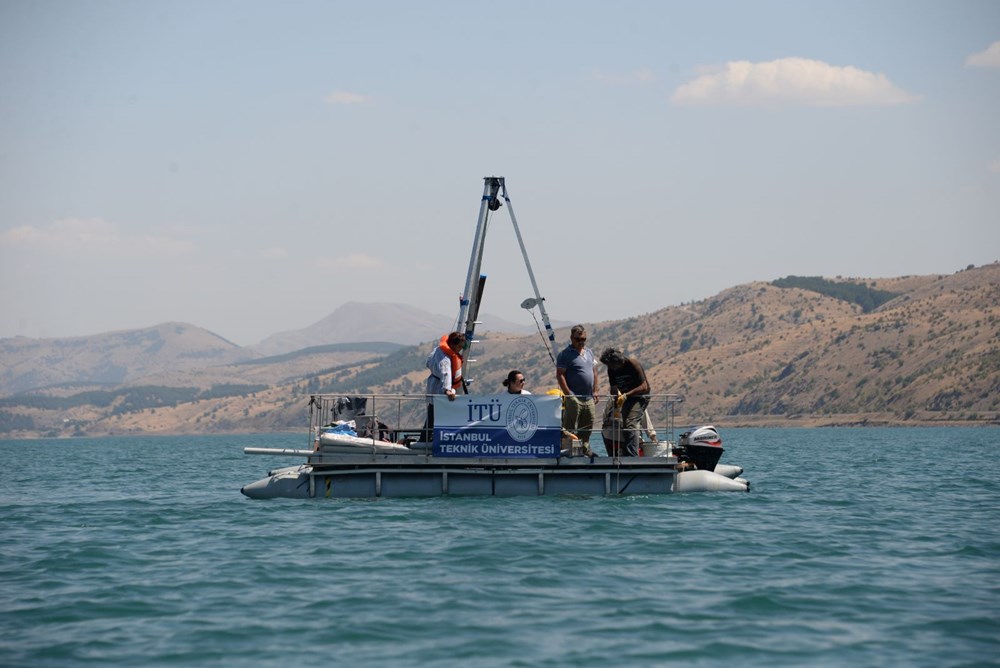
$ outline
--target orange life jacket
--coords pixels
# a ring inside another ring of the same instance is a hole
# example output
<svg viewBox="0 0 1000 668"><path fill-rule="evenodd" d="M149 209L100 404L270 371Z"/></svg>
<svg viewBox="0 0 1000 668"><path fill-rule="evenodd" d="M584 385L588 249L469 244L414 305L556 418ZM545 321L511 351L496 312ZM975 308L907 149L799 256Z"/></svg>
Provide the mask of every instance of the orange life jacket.
<svg viewBox="0 0 1000 668"><path fill-rule="evenodd" d="M447 334L441 337L439 348L447 355L450 360L451 364L452 388L458 391L462 386L462 378L461 374L462 360L461 354L454 352L447 342L448 336Z"/></svg>

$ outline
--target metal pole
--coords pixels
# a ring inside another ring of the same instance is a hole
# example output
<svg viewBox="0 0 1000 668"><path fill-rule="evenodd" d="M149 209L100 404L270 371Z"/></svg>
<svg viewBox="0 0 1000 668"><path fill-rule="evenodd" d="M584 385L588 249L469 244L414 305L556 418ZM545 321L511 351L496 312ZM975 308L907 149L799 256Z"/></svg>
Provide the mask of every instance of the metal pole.
<svg viewBox="0 0 1000 668"><path fill-rule="evenodd" d="M488 221L489 206L495 195L500 180L495 177L485 177L485 183L470 260L466 283L461 297L459 314L456 322L458 327L467 326L470 312L470 304L473 303L474 293L477 288Z"/></svg>
<svg viewBox="0 0 1000 668"><path fill-rule="evenodd" d="M508 211L524 261L527 271L550 343L552 347L553 354L556 358L559 352L552 326L544 304L544 299L540 294L537 284L526 250L509 197L506 186L505 181L501 180L503 189L503 197L507 204Z"/></svg>
<svg viewBox="0 0 1000 668"><path fill-rule="evenodd" d="M460 308L457 327L465 327L466 344L462 352L464 388L467 394L469 378L467 374L471 348L473 344L476 320L478 313L480 293L484 282L480 273L490 212L498 208L497 194L504 182L503 177L484 177L484 187L476 233L474 239L465 288L460 301Z"/></svg>

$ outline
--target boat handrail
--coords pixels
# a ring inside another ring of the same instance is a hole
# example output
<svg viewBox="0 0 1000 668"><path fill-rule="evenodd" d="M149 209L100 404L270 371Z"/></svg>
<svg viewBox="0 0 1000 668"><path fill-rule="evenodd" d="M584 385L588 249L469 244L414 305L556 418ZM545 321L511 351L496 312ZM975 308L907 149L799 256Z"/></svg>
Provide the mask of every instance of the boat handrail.
<svg viewBox="0 0 1000 668"><path fill-rule="evenodd" d="M427 400L434 395L428 395L424 393L395 393L391 394L355 392L348 391L336 393L315 393L310 395L311 399L330 399L334 400L346 397L355 397L378 400L416 399ZM649 393L645 395L652 400L658 400L674 404L684 402L684 395L675 393ZM491 393L484 393L480 396L487 396L497 394L503 394L503 392L493 392ZM602 403L609 398L605 395L600 398L598 403Z"/></svg>
<svg viewBox="0 0 1000 668"><path fill-rule="evenodd" d="M349 397L365 400L364 411L348 418L364 418L368 431L385 429L398 436L417 434L422 431L427 401L433 396L422 393L379 393L342 392L338 393L318 393L310 395L310 433L314 434L335 421L331 418L338 403ZM648 411L654 429L658 437L668 442L674 442L676 406L684 401L683 395L675 393L650 393ZM594 431L600 432L604 404L611 399L606 396L599 399ZM639 430L646 431L643 425Z"/></svg>

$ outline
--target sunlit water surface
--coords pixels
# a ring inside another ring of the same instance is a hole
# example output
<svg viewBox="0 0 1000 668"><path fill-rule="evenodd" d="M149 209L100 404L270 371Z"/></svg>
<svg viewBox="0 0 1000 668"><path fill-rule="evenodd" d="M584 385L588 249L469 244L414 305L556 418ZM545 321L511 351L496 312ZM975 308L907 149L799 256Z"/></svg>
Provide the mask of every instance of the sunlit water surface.
<svg viewBox="0 0 1000 668"><path fill-rule="evenodd" d="M292 666L363 665L421 666L798 665L996 665L1000 646L1000 429L928 428L898 429L724 429L725 462L742 464L752 492L609 498L467 498L251 501L238 488L296 460L243 455L243 446L305 447L304 437L286 435L0 441L0 666Z"/></svg>

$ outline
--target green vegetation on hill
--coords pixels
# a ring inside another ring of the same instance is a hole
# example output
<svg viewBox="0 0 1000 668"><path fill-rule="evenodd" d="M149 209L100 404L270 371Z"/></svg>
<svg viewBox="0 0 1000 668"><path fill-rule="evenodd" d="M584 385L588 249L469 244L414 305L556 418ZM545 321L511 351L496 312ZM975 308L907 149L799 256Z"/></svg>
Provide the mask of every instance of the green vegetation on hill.
<svg viewBox="0 0 1000 668"><path fill-rule="evenodd" d="M33 430L36 428L35 421L29 416L21 415L4 411L0 411L0 433L6 433L20 430L25 431Z"/></svg>
<svg viewBox="0 0 1000 668"><path fill-rule="evenodd" d="M5 408L21 407L48 410L65 410L81 406L93 406L101 408L114 407L111 414L116 414L177 405L186 402L247 395L268 389L266 385L246 385L225 384L212 386L209 390L200 390L194 387L141 386L109 390L92 390L65 397L38 395L21 395L0 399L0 407Z"/></svg>
<svg viewBox="0 0 1000 668"><path fill-rule="evenodd" d="M801 277L792 275L772 282L773 286L780 288L797 288L815 292L851 303L859 305L865 313L869 313L883 304L898 296L898 294L886 291L874 289L862 283L830 281L821 277Z"/></svg>
<svg viewBox="0 0 1000 668"><path fill-rule="evenodd" d="M404 347L400 344L385 342L359 342L357 343L341 343L313 346L279 355L238 362L237 365L262 365L284 363L302 357L318 354L342 352L358 352L380 354L390 354Z"/></svg>
<svg viewBox="0 0 1000 668"><path fill-rule="evenodd" d="M421 352L420 346L409 346L400 349L381 359L377 365L354 374L345 372L352 371L355 365L347 365L315 374L307 390L312 393L329 393L348 392L365 393L396 380L417 368L422 368L427 352ZM332 371L341 371L346 373L334 375L321 383L318 377ZM396 391L407 391L413 389L409 386Z"/></svg>

